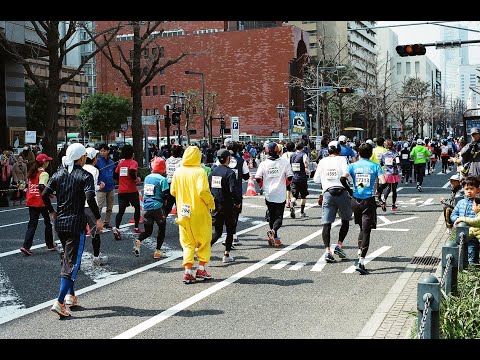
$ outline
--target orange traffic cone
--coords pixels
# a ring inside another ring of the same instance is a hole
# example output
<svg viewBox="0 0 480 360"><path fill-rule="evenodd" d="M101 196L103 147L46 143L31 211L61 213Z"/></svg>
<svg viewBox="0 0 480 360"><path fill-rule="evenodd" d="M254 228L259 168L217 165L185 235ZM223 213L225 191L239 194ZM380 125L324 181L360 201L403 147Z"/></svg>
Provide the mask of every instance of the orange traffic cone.
<svg viewBox="0 0 480 360"><path fill-rule="evenodd" d="M255 189L254 177L252 176L251 175L248 181L247 190L244 196L256 196L257 194L256 190Z"/></svg>
<svg viewBox="0 0 480 360"><path fill-rule="evenodd" d="M177 215L177 210L176 205L174 205L170 213L170 214L175 215Z"/></svg>
<svg viewBox="0 0 480 360"><path fill-rule="evenodd" d="M143 198L139 189L138 191L139 194L140 208L141 213L143 210ZM143 217L141 214L140 218L139 223L143 223ZM134 218L133 218L129 220L129 223L135 223L135 222Z"/></svg>

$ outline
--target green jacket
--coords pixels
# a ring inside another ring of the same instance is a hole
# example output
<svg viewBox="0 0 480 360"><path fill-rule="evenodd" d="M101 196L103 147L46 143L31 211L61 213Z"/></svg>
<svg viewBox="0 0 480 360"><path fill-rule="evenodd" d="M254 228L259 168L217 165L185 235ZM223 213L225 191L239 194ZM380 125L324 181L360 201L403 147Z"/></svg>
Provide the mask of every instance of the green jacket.
<svg viewBox="0 0 480 360"><path fill-rule="evenodd" d="M410 153L410 157L414 160L414 164L422 164L427 162L431 155L430 151L425 147L421 145L416 145L412 150Z"/></svg>
<svg viewBox="0 0 480 360"><path fill-rule="evenodd" d="M480 240L480 212L476 214L475 218L467 217L459 217L460 221L462 221L466 223L469 227L469 237L475 237Z"/></svg>

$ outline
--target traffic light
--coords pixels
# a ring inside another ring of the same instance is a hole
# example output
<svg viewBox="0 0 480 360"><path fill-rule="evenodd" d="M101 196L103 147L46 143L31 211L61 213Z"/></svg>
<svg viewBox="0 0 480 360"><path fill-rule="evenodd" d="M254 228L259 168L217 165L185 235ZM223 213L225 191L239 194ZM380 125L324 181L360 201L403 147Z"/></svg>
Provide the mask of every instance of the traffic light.
<svg viewBox="0 0 480 360"><path fill-rule="evenodd" d="M396 50L399 56L403 57L410 56L424 55L426 54L426 50L424 45L420 44L415 44L411 45L400 45L396 47Z"/></svg>
<svg viewBox="0 0 480 360"><path fill-rule="evenodd" d="M356 91L352 88L348 88L349 87L345 88L337 88L337 92L340 93L353 93Z"/></svg>
<svg viewBox="0 0 480 360"><path fill-rule="evenodd" d="M172 125L176 125L180 124L180 114L179 112L175 112L173 113L172 114L172 118L171 123Z"/></svg>

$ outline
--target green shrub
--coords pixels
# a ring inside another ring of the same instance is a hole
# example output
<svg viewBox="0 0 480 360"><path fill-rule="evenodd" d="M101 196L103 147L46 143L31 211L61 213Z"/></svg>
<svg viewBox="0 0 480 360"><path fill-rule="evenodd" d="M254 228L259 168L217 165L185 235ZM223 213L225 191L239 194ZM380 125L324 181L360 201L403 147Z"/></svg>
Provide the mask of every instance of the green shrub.
<svg viewBox="0 0 480 360"><path fill-rule="evenodd" d="M143 182L145 178L145 177L151 173L151 172L149 168L139 167L138 170L138 175Z"/></svg>

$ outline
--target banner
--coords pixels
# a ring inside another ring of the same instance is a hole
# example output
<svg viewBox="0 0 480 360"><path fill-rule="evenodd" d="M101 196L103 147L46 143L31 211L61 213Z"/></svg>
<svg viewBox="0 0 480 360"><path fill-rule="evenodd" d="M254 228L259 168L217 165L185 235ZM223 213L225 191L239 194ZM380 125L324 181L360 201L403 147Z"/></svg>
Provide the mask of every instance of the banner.
<svg viewBox="0 0 480 360"><path fill-rule="evenodd" d="M306 112L296 112L291 110L290 113L290 136L291 140L301 137L303 135L308 135L308 123L306 120Z"/></svg>

